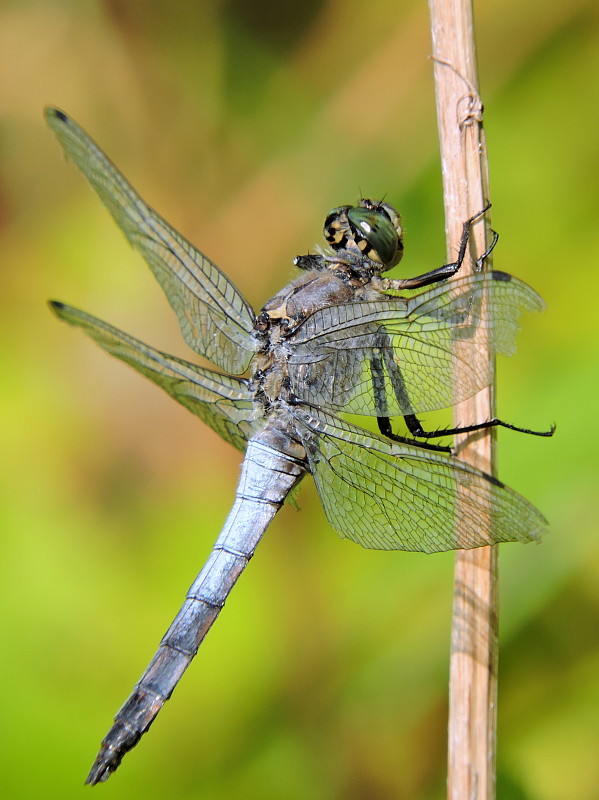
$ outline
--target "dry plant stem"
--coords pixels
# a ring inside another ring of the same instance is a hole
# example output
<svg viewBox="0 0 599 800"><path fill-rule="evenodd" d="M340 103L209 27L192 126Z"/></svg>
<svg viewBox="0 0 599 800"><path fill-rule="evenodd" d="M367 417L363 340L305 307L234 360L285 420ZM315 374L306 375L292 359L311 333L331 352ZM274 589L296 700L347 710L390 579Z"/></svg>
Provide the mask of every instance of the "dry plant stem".
<svg viewBox="0 0 599 800"><path fill-rule="evenodd" d="M497 550L494 546L456 553L450 671L448 750L448 799L453 800L492 800L495 796L495 765L497 666ZM485 140L481 122L482 104L479 97L471 0L429 0L445 206L448 259L453 257L463 221L482 209L488 200L488 178ZM488 472L494 471L493 436L489 431L463 438L459 445L461 458ZM487 420L494 416L493 390L489 389L456 407L456 424ZM488 218L486 224L476 224L470 253L482 254L486 249ZM464 269L472 269L472 262Z"/></svg>

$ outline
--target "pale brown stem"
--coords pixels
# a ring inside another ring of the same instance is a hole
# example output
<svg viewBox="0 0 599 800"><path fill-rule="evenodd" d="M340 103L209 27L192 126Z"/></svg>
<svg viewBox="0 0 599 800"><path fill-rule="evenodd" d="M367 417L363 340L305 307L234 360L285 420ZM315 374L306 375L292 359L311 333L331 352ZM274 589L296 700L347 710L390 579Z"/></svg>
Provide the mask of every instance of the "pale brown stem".
<svg viewBox="0 0 599 800"><path fill-rule="evenodd" d="M456 553L450 671L448 746L448 800L492 800L495 796L495 764L497 673L497 547L486 547ZM471 0L429 0L445 206L448 260L452 259L460 234L463 221L482 209L488 201L488 179L486 145L482 125L482 104L479 96ZM464 438L459 444L461 458L488 472L494 468L494 437L489 431ZM456 425L494 418L494 398L492 387L455 408ZM485 251L488 228L488 215L485 223L475 226L471 251L479 255ZM473 267L472 263L463 267L462 274Z"/></svg>

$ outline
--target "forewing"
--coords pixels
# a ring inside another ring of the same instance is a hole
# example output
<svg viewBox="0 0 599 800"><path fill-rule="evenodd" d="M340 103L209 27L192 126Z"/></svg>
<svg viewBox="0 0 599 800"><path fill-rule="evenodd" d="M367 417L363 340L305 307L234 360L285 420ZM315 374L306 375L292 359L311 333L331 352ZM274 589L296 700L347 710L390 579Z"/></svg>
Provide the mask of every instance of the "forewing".
<svg viewBox="0 0 599 800"><path fill-rule="evenodd" d="M128 364L162 388L176 400L205 422L224 439L243 452L251 432L253 417L252 397L244 381L203 368L191 363L160 352L110 325L82 311L59 302L53 301L49 304L58 317L70 324L81 328L107 352Z"/></svg>
<svg viewBox="0 0 599 800"><path fill-rule="evenodd" d="M548 525L540 512L524 498L492 477L456 459L417 447L394 443L313 409L309 411L298 407L293 412L298 422L298 430L307 449L310 466L328 521L342 535L367 548L432 552L470 548L507 541L532 541L540 538Z"/></svg>
<svg viewBox="0 0 599 800"><path fill-rule="evenodd" d="M288 340L290 352L289 367L292 391L303 400L313 405L369 416L395 416L434 410L451 406L475 394L492 381L492 361L488 357L487 342L492 353L513 354L521 312L543 310L543 301L531 287L506 273L495 271L461 278L435 287L410 298L401 297L328 306L313 313Z"/></svg>
<svg viewBox="0 0 599 800"><path fill-rule="evenodd" d="M159 282L177 315L184 339L190 347L227 372L241 375L247 368L256 346L251 335L254 319L253 311L232 283L211 260L198 250L143 201L124 177L81 127L60 110L47 108L46 118L69 159L82 171L132 245L141 253Z"/></svg>

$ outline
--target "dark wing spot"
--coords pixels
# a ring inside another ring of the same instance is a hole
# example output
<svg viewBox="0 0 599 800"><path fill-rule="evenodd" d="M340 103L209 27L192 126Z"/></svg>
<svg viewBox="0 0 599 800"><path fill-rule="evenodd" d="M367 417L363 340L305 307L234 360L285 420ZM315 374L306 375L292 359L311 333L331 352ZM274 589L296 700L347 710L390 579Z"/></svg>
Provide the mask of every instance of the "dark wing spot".
<svg viewBox="0 0 599 800"><path fill-rule="evenodd" d="M67 123L69 120L68 116L60 110L56 108L50 107L48 109L48 113L57 118L63 123Z"/></svg>

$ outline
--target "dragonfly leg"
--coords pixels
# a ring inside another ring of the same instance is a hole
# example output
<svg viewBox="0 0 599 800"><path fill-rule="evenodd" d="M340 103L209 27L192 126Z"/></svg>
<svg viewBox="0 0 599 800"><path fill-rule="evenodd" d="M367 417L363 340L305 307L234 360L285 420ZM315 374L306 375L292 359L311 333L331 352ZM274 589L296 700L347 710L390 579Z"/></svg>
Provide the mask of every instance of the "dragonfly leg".
<svg viewBox="0 0 599 800"><path fill-rule="evenodd" d="M408 428L414 437L430 438L434 438L478 431L496 427L501 427L518 432L530 435L549 437L555 433L556 426L552 425L548 430L542 431L538 431L513 425L497 418L470 425L445 428L434 431L425 431L416 415L411 414L404 416L405 421Z"/></svg>
<svg viewBox="0 0 599 800"><path fill-rule="evenodd" d="M485 252L477 259L476 263L478 272L482 270L484 262L488 257L494 249L499 239L499 235L496 231L492 230L490 232L492 235L492 240L489 246Z"/></svg>
<svg viewBox="0 0 599 800"><path fill-rule="evenodd" d="M433 451L451 453L451 448L447 446L435 445L425 442L419 442L412 438L401 436L393 432L388 414L388 408L385 385L385 375L380 351L375 351L370 360L370 367L373 393L377 415L377 423L381 434L393 441L411 445L415 445ZM392 361L388 366L393 379L393 388L399 403L400 407L407 410L412 408L409 397L404 385L400 368ZM386 337L385 333L381 335L381 345ZM414 414L409 414L410 419L417 419Z"/></svg>
<svg viewBox="0 0 599 800"><path fill-rule="evenodd" d="M403 437L393 432L389 417L377 417L378 428L382 435L394 441L410 445L414 445L429 450L450 453L452 449L448 446L434 445L427 442L420 442L413 438Z"/></svg>
<svg viewBox="0 0 599 800"><path fill-rule="evenodd" d="M491 206L489 202L482 210L464 222L457 257L455 261L415 277L406 279L372 279L373 287L382 291L400 291L408 289L415 289L435 283L453 276L461 267L465 257L472 225L487 212ZM494 248L499 236L494 232L492 243L482 256L477 260L477 264L481 264Z"/></svg>

